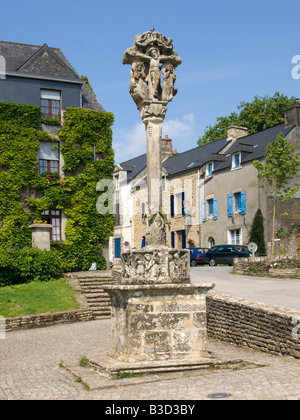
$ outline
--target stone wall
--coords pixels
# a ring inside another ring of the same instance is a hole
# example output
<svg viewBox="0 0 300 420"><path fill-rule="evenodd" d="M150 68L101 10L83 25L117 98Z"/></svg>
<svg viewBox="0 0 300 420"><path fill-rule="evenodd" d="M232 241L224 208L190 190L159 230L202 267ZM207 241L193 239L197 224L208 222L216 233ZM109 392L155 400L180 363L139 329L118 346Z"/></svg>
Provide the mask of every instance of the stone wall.
<svg viewBox="0 0 300 420"><path fill-rule="evenodd" d="M39 328L53 325L78 322L89 321L94 319L92 310L88 309L82 310L73 310L60 312L39 314L35 315L31 315L15 317L11 318L6 318L5 323L5 328L6 332L23 329Z"/></svg>
<svg viewBox="0 0 300 420"><path fill-rule="evenodd" d="M208 293L206 300L207 304L207 337L242 346L246 346L253 349L280 355L288 355L296 358L300 358L300 336L298 327L300 320L300 312L289 309L253 302L212 291Z"/></svg>

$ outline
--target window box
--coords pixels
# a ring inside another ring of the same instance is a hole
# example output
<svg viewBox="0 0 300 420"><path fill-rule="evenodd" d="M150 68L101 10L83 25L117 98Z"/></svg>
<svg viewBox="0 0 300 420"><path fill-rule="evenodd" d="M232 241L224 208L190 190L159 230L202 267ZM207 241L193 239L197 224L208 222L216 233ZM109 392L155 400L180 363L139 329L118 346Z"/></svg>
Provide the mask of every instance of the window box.
<svg viewBox="0 0 300 420"><path fill-rule="evenodd" d="M48 125L62 126L61 125L61 120L60 115L42 115L42 123Z"/></svg>

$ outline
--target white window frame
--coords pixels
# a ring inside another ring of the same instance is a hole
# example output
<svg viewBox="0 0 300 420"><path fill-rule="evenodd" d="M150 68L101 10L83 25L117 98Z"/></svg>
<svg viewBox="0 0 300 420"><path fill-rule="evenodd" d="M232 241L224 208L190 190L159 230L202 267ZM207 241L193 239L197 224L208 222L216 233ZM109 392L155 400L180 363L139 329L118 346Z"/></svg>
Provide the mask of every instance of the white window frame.
<svg viewBox="0 0 300 420"><path fill-rule="evenodd" d="M242 245L243 243L243 229L241 228L237 229L232 229L227 231L228 243L230 245ZM239 233L237 236L237 232L239 231Z"/></svg>
<svg viewBox="0 0 300 420"><path fill-rule="evenodd" d="M239 152L232 155L232 170L240 169L242 167L241 160L241 152ZM236 165L236 156L239 156L239 165Z"/></svg>
<svg viewBox="0 0 300 420"><path fill-rule="evenodd" d="M206 165L206 177L210 177L213 176L214 166L214 162L212 161L213 162L208 162ZM211 171L210 173L209 169L211 165Z"/></svg>

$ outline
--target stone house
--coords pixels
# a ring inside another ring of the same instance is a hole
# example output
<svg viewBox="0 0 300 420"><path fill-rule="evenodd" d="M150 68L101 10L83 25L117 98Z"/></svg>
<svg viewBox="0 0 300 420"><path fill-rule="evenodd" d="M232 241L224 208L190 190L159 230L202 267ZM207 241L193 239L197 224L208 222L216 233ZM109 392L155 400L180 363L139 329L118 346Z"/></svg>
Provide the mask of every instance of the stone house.
<svg viewBox="0 0 300 420"><path fill-rule="evenodd" d="M266 156L266 146L275 140L279 133L283 133L287 140L292 142L296 139L300 139L300 106L295 106L285 112L285 122L255 134L249 136L245 127L230 127L226 137L182 153L173 152L171 140L163 138L163 179L162 183L163 199L163 211L167 216L166 242L169 247L178 248L185 248L190 245L208 247L219 244L248 244L253 219L258 208L262 210L264 221L265 242L270 245L271 238L272 204L267 198L265 190L259 187L257 172L252 161L257 159L263 162ZM111 259L119 257L121 251L127 248L139 248L144 245L146 227L143 221L147 206L147 179L146 154L117 165L114 172L114 179L117 186L116 204L117 216L114 236L111 240ZM288 230L292 238L290 250L295 251L297 247L296 237L300 227L300 193L298 192L293 200L279 206L276 222L276 230ZM294 181L300 181L299 173ZM290 216L281 216L285 211Z"/></svg>
<svg viewBox="0 0 300 420"><path fill-rule="evenodd" d="M42 121L42 128L52 136L57 138L57 144L46 142L40 142L40 149L38 159L39 173L47 172L58 173L62 177L63 158L60 152L60 142L57 134L64 120L64 113L67 108L82 108L99 111L105 111L96 97L80 77L59 48L51 48L46 45L40 46L0 41L0 56L5 69L0 80L0 101L21 104L29 104L41 107ZM63 210L50 210L43 213L43 219L53 225L51 239L58 241L65 240L64 230L66 219Z"/></svg>

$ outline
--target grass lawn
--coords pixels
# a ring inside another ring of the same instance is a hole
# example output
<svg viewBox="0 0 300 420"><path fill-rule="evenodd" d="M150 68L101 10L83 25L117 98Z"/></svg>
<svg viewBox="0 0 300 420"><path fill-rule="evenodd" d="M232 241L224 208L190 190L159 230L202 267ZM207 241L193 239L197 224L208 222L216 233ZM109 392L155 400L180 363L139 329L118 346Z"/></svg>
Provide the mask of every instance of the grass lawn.
<svg viewBox="0 0 300 420"><path fill-rule="evenodd" d="M64 279L55 280L47 282L34 282L23 284L10 286L0 287L0 315L7 318L17 316L69 310L81 308L79 304L76 300L76 293L69 284L67 280L63 278Z"/></svg>

